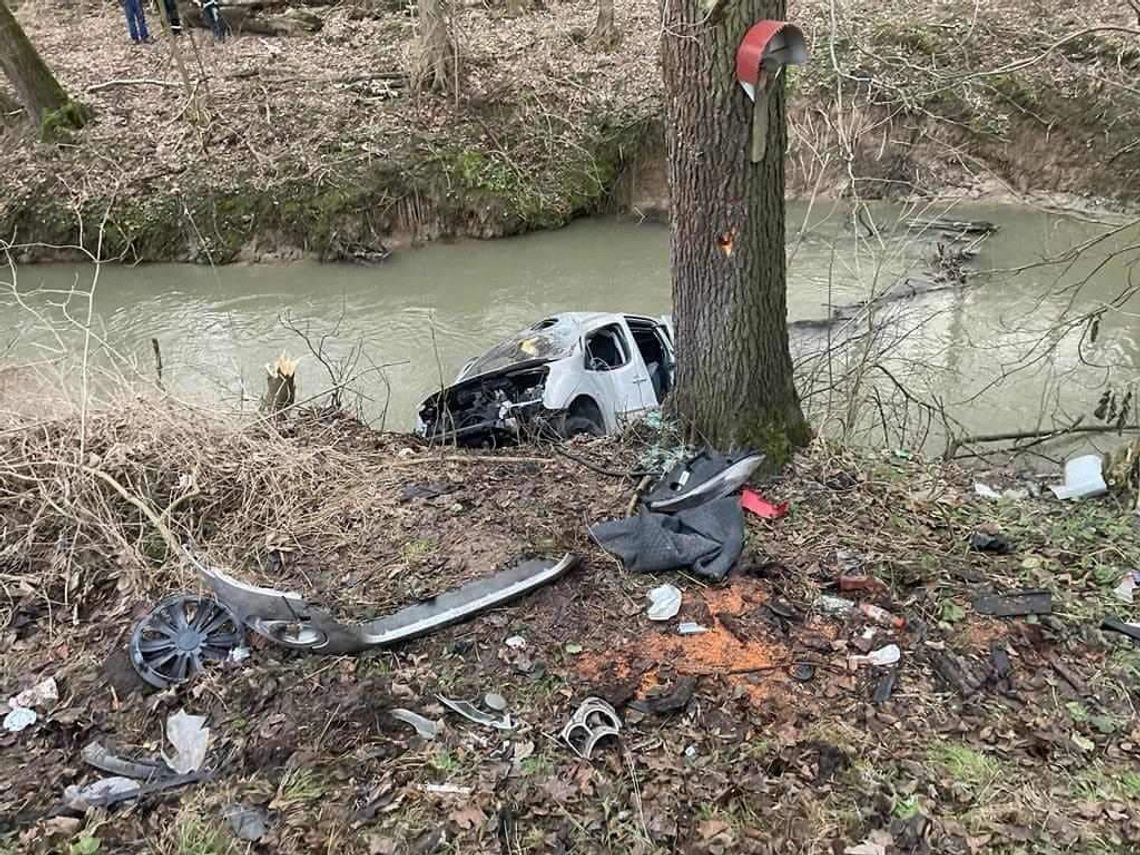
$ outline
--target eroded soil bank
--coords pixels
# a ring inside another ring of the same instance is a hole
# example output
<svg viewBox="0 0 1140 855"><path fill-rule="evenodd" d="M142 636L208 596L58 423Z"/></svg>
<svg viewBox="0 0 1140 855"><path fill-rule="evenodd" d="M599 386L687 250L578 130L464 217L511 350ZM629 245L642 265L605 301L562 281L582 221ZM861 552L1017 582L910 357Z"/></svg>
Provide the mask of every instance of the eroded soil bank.
<svg viewBox="0 0 1140 855"><path fill-rule="evenodd" d="M704 584L686 574L630 575L589 541L586 525L626 513L637 479L628 475L660 438L649 433L555 449L473 453L424 449L405 436L374 434L343 418L306 416L280 426L238 425L168 403L135 402L114 411L27 425L0 435L0 548L3 698L52 675L61 697L21 734L0 734L0 838L9 851L90 851L94 837L106 852L246 852L222 815L231 802L267 810L268 828L258 852L839 852L866 842L871 852L1133 852L1140 841L1140 733L1135 711L1140 659L1129 641L1097 629L1104 615L1134 616L1110 591L1140 560L1127 496L1064 505L1044 499L979 499L966 472L891 456L859 456L818 445L760 490L792 508L782 520L749 519L744 557L723 584ZM138 508L140 501L246 579L300 590L350 615L374 614L432 594L520 555L577 553L578 570L515 604L390 651L340 658L302 656L254 642L250 658L167 693L140 691L119 654L133 621L166 593L195 586ZM97 777L79 755L95 738L125 751L155 751L165 716L181 707L209 718L213 780L104 814L48 819L65 786ZM858 594L908 618L906 630L878 629L874 646L897 643L903 653L890 699L872 703L885 671L846 664L865 626L812 606L843 572L873 574L886 587ZM590 694L610 699L624 720L623 737L586 763L560 744L556 735L577 704ZM486 730L444 712L434 695L479 699L490 690L504 695L521 726L509 733ZM1029 618L986 617L972 606L979 591L1052 590L1053 614ZM645 592L667 580L685 592L677 620L653 625L645 618ZM425 741L387 714L395 706L446 721L442 735ZM635 702L681 686L693 692L669 714L638 713ZM1010 555L970 551L967 539L983 525L1013 541ZM709 632L681 637L676 621L699 621ZM429 484L436 498L409 498L408 486Z"/></svg>
<svg viewBox="0 0 1140 855"><path fill-rule="evenodd" d="M394 247L445 236L491 237L562 225L573 217L615 209L652 216L666 209L656 0L636 0L617 9L620 42L608 52L590 46L595 6L586 0L556 0L513 14L499 3L458 6L454 26L461 57L458 94L414 93L406 76L415 52L415 22L403 5L361 2L310 8L321 24L319 32L276 38L242 33L220 46L208 44L201 31L176 43L184 77L167 40L134 47L115 4L24 0L16 14L69 91L96 109L95 122L64 145L43 145L9 113L0 141L0 232L23 247L27 260L76 256L51 247L74 245L126 260L222 262L312 256L328 260L376 258ZM834 5L804 0L788 12L808 33L814 61L791 73L789 191L794 196L900 197L933 193L985 197L1048 193L1084 196L1095 202L1134 202L1140 187L1140 96L1134 84L1140 65L1139 25L1125 3L1052 1L1029 8L988 0L917 8L900 0Z"/></svg>

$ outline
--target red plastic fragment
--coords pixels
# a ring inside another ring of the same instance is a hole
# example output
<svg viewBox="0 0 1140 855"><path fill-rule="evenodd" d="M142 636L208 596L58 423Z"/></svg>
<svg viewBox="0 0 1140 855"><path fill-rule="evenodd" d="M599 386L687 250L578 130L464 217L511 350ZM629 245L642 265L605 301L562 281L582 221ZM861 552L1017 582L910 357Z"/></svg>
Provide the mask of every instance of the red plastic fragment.
<svg viewBox="0 0 1140 855"><path fill-rule="evenodd" d="M777 504L773 503L747 487L741 494L741 507L755 515L763 519L775 520L784 517L788 511L788 503L784 502Z"/></svg>

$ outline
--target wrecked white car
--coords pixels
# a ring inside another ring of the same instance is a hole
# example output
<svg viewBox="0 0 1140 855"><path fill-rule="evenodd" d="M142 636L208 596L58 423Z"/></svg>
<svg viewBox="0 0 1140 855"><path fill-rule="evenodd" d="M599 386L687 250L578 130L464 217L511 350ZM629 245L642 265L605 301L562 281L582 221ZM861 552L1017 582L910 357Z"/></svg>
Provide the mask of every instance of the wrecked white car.
<svg viewBox="0 0 1140 855"><path fill-rule="evenodd" d="M583 433L598 436L617 432L632 418L659 407L672 388L675 368L671 320L624 314L571 312L551 316L507 339L468 363L452 384L427 398L418 409L416 433L423 438L465 445L496 445L547 435L566 437Z"/></svg>

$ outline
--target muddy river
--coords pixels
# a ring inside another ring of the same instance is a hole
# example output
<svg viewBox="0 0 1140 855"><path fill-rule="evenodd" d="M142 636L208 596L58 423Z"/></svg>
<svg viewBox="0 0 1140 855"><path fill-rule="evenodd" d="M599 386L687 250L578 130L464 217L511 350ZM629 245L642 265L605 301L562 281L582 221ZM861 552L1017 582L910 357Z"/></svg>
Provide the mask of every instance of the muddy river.
<svg viewBox="0 0 1140 855"><path fill-rule="evenodd" d="M67 364L63 372L74 377L86 339L89 365L149 381L155 375L151 339L159 341L166 387L179 395L221 399L233 406L253 408L264 387L264 365L278 355L301 356L300 395L317 394L330 380L291 323L336 362L353 363L365 416L394 430L411 427L417 402L471 357L509 333L560 310L609 310L656 314L670 311L667 227L624 220L590 220L556 231L491 242L440 243L396 254L377 267L307 263L205 267L185 265L103 266L96 285L90 338L83 334L88 301L68 291L91 287L91 265L39 265L17 269L18 300L9 275L0 272L0 353L5 363ZM1140 300L1128 299L1129 282L1140 284L1140 224L1124 228L1110 215L1078 217L1019 207L969 206L917 209L883 205L856 221L847 208L827 204L789 209L789 311L791 321L826 318L830 308L898 292L900 279L953 286L962 249L977 251L966 263L970 284L887 301L870 322L865 316L797 336L797 351L813 419L834 432L860 421L872 443L882 407L900 412L907 396L936 405L971 430L995 431L1055 423L1094 410L1103 383L1127 383L1140 361ZM999 230L982 241L951 242L941 233L906 228L908 217L992 221ZM807 356L829 342L848 342L829 361ZM1104 308L1094 336L1082 315ZM861 401L856 416L844 401Z"/></svg>

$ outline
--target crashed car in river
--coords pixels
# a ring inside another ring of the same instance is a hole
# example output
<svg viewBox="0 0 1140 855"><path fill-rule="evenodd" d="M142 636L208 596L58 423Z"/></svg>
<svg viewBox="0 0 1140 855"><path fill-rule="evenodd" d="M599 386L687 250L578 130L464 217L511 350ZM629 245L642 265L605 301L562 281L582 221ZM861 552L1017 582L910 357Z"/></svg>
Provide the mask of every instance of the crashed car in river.
<svg viewBox="0 0 1140 855"><path fill-rule="evenodd" d="M618 432L626 422L660 406L672 388L675 363L671 320L666 317L656 319L632 314L569 312L549 317L505 340L468 363L451 385L427 397L418 410L416 433L426 439L466 445L495 445L543 435L571 436L582 433L599 436Z"/></svg>

